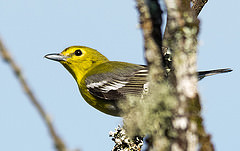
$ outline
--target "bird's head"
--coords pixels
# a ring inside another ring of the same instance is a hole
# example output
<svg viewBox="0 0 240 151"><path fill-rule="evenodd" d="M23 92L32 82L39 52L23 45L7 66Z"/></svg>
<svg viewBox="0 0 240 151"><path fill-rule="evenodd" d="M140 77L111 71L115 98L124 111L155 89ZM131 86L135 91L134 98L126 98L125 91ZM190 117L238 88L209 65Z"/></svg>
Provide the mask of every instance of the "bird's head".
<svg viewBox="0 0 240 151"><path fill-rule="evenodd" d="M67 48L60 53L54 53L46 55L45 54L45 58L56 61L60 62L73 76L77 82L80 82L82 78L87 72L88 71L97 65L108 61L108 59L96 50L88 47L82 46L72 46Z"/></svg>

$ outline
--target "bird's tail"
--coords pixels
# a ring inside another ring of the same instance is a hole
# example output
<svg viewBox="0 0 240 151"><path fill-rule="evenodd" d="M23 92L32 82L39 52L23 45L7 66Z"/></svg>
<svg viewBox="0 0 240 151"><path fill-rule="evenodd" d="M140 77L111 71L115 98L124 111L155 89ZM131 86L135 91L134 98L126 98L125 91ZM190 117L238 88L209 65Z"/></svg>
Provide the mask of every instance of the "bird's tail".
<svg viewBox="0 0 240 151"><path fill-rule="evenodd" d="M202 71L198 72L198 79L200 80L206 77L207 76L216 75L214 74L225 73L230 72L233 70L229 68L224 68L226 69L219 69L206 71Z"/></svg>

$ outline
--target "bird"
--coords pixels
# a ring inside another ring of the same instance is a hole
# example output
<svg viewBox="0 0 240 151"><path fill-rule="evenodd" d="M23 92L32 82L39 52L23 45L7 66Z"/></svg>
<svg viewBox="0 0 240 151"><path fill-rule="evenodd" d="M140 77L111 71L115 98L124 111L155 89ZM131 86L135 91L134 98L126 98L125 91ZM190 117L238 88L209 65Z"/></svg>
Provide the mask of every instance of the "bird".
<svg viewBox="0 0 240 151"><path fill-rule="evenodd" d="M148 75L148 67L145 65L141 65L124 62L116 61L109 61L106 57L96 50L85 46L70 46L62 51L61 53L53 53L43 56L48 59L60 62L70 73L73 77L77 83L80 92L85 101L93 107L100 111L109 115L116 116L121 116L121 110L118 106L118 101L126 99L126 95L140 96L146 89L148 85L147 77ZM219 69L215 70L203 71L198 72L198 79L200 80L207 76L213 75L221 73L231 72L233 70L229 68Z"/></svg>

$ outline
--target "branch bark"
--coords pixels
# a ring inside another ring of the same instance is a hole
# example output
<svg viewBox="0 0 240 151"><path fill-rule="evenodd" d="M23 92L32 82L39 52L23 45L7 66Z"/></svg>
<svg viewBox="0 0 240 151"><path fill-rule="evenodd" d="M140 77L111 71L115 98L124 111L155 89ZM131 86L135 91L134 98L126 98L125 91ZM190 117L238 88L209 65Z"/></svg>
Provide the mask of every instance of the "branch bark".
<svg viewBox="0 0 240 151"><path fill-rule="evenodd" d="M140 16L140 23L144 37L145 55L149 68L149 91L147 95L144 95L143 100L139 102L140 98L129 98L128 100L130 108L124 109L127 113L124 120L125 127L130 136L148 134L149 145L147 150L177 150L181 151L185 150L192 151L199 150L210 151L214 150L210 137L205 131L202 122L200 101L197 90L196 60L197 42L197 36L199 29L199 22L195 14L192 10L197 10L199 15L200 9L192 9L190 6L190 0L165 0L166 7L168 12L168 20L166 29L167 35L167 39L164 39L164 46L171 48L172 62L172 69L167 78L163 78L167 75L164 52L162 48L162 39L155 35L161 35L161 8L157 0L136 0L138 9Z"/></svg>
<svg viewBox="0 0 240 151"><path fill-rule="evenodd" d="M137 4L137 6L140 16L139 21L140 19L140 25L142 29L145 43L144 44L145 51L145 55L148 65L152 74L149 75L160 77L163 77L164 73L163 67L165 66L164 64L163 57L164 55L161 50L162 46L162 34L161 29L162 21L161 14L162 16L162 11L159 4L157 0L143 1L145 0L136 0ZM148 78L151 79L157 79L155 78Z"/></svg>
<svg viewBox="0 0 240 151"><path fill-rule="evenodd" d="M200 13L203 8L208 1L209 0L191 0L192 4L192 10L196 17L195 17L196 20L194 21L198 22L200 21L196 18ZM164 36L163 46L168 47L167 44L171 39L170 38L171 33L169 33L169 31L168 27L169 23L168 20L169 22L169 17L167 17L167 23L164 34L163 38Z"/></svg>
<svg viewBox="0 0 240 151"><path fill-rule="evenodd" d="M31 102L37 110L45 123L54 142L55 146L58 151L65 151L67 150L64 143L60 137L58 135L51 121L51 120L39 102L33 93L26 81L26 80L23 75L21 70L4 46L1 40L0 41L0 52L4 61L9 64L15 74L26 94L29 98Z"/></svg>
<svg viewBox="0 0 240 151"><path fill-rule="evenodd" d="M199 28L199 22L196 17L196 12L193 12L190 6L190 2L188 1L189 5L178 0L173 0L171 1L165 0L168 12L168 22L167 27L169 35L169 39L166 41L166 45L172 49L173 57L173 61L174 75L176 79L176 83L172 83L176 88L177 93L176 94L179 102L173 122L173 126L178 132L178 139L173 143L173 147L181 148L183 150L197 150L198 146L200 146L200 150L211 151L209 150L214 150L213 144L211 143L210 136L206 133L202 122L201 111L201 107L199 97L197 91L196 63L197 59L196 57L197 47L197 36ZM202 10L196 9L194 10L199 12L197 14ZM182 127L179 125L184 125L187 127ZM185 125L183 121L186 121Z"/></svg>
<svg viewBox="0 0 240 151"><path fill-rule="evenodd" d="M196 16L198 16L200 13L202 9L208 1L209 0L191 0L192 2L192 6L193 4L192 8Z"/></svg>

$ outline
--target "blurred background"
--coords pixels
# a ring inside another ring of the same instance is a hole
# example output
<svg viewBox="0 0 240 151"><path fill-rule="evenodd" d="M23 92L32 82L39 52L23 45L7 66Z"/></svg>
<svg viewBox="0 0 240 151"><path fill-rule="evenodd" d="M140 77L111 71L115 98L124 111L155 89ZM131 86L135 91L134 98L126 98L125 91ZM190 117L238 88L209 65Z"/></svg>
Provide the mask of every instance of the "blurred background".
<svg viewBox="0 0 240 151"><path fill-rule="evenodd" d="M50 116L60 136L65 142L69 150L78 148L84 151L99 150L104 151L111 150L114 144L108 135L109 131L113 131L122 122L121 118L109 116L96 110L85 102L78 91L78 87L71 75L58 63L42 58L49 53L60 52L67 47L74 45L81 45L95 48L111 60L124 61L139 64L145 64L143 53L143 41L141 32L138 25L138 15L134 1L124 0L118 1L106 0L102 1L96 0L91 1L77 0L54 0L50 1L44 0L0 0L0 36L5 45L21 68L34 93ZM206 78L199 83L199 90L202 98L204 122L207 130L212 136L215 147L218 151L232 150L237 149L239 144L240 110L239 90L240 80L239 46L240 22L238 18L240 6L240 1L231 0L227 1L222 0L216 1L210 0L200 14L201 24L199 39L198 66L199 70L205 70L230 67L234 70L232 73L224 74ZM55 150L53 143L43 122L36 110L27 98L9 66L0 58L0 150L14 151L18 150L31 151L51 151Z"/></svg>

